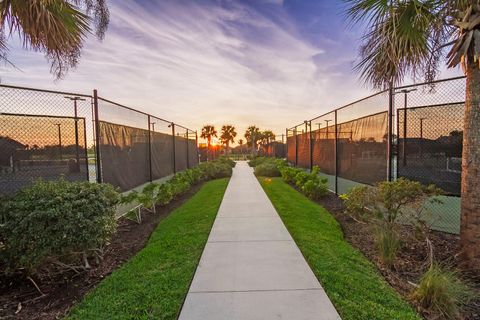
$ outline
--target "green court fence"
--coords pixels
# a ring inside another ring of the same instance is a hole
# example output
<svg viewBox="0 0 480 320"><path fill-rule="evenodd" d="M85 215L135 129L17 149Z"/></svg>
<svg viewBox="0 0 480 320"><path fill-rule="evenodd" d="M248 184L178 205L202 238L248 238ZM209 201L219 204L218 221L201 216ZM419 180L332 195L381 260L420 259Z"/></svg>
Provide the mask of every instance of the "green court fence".
<svg viewBox="0 0 480 320"><path fill-rule="evenodd" d="M185 127L98 96L96 89L90 95L5 85L0 85L0 195L10 195L38 179L53 180L61 178L71 181L107 182L125 191L143 184L163 178L198 164L197 133Z"/></svg>
<svg viewBox="0 0 480 320"><path fill-rule="evenodd" d="M434 184L443 190L444 194L441 198L443 204L432 205L429 209L432 229L452 233L459 233L460 225L460 204L461 164L465 87L465 77L458 77L430 82L397 87L382 91L286 129L286 158L293 165L308 169L319 165L321 175L328 178L328 184L331 191L341 195L357 185L372 185L381 181L389 181L402 177L428 184Z"/></svg>

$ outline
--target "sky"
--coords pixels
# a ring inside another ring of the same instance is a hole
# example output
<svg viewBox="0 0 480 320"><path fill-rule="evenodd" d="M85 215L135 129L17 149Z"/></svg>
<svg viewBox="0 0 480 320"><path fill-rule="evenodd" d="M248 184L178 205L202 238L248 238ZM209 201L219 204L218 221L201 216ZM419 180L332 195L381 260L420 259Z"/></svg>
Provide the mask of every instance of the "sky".
<svg viewBox="0 0 480 320"><path fill-rule="evenodd" d="M96 88L100 96L180 124L198 131L205 124L214 124L218 129L225 124L233 124L241 137L248 125L256 125L262 129L269 129L280 135L289 127L372 93L371 89L364 85L353 68L357 59L362 27L351 28L346 21L342 1L289 0L213 1L204 0L110 1L110 24L104 40L100 41L91 35L86 41L79 65L62 80L55 81L43 54L24 50L15 37L10 40L9 60L15 64L16 68L6 65L0 65L0 77L3 84L26 86L90 94ZM443 70L442 77L460 74L459 70Z"/></svg>

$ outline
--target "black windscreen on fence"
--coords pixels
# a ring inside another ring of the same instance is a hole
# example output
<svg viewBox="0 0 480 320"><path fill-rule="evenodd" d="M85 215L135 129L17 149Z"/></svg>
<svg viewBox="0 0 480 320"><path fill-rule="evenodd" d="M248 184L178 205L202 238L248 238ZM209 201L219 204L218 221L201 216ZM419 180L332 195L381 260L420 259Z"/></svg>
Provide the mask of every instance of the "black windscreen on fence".
<svg viewBox="0 0 480 320"><path fill-rule="evenodd" d="M309 132L305 133L306 132L297 135L298 151L298 157L297 164L299 167L306 168L310 168L310 136L309 138L310 133Z"/></svg>
<svg viewBox="0 0 480 320"><path fill-rule="evenodd" d="M88 165L86 159L86 146L85 119L81 118L40 115L30 115L8 114L0 114L0 192L6 194L11 194L39 179L50 180L55 180L61 177L71 181L88 180Z"/></svg>
<svg viewBox="0 0 480 320"><path fill-rule="evenodd" d="M461 170L464 103L450 104L398 109L398 151L398 176L428 184L432 183L444 190L447 194L460 195L461 189Z"/></svg>
<svg viewBox="0 0 480 320"><path fill-rule="evenodd" d="M187 164L188 148L188 144L187 146L188 139L178 135L176 136L175 137L175 167L177 172L187 169L188 163Z"/></svg>
<svg viewBox="0 0 480 320"><path fill-rule="evenodd" d="M103 182L109 183L120 188L123 192L150 181L149 149L148 142L148 130L99 121L99 142Z"/></svg>
<svg viewBox="0 0 480 320"><path fill-rule="evenodd" d="M196 140L190 139L188 141L188 164L189 168L196 167L194 166L198 165L198 157L196 144Z"/></svg>
<svg viewBox="0 0 480 320"><path fill-rule="evenodd" d="M335 128L333 125L328 127L319 129L312 132L312 146L313 156L312 160L314 166L318 166L321 172L330 175L335 175Z"/></svg>
<svg viewBox="0 0 480 320"><path fill-rule="evenodd" d="M337 129L338 140L337 141L338 176L353 181L368 184L373 184L380 181L385 181L387 176L387 144L388 122L388 112L382 112L347 122L338 124Z"/></svg>
<svg viewBox="0 0 480 320"><path fill-rule="evenodd" d="M155 132L151 132L151 139L152 171L152 176L153 180L159 179L165 177L174 173L173 162L174 161L173 154L173 139L171 135L163 133Z"/></svg>
<svg viewBox="0 0 480 320"><path fill-rule="evenodd" d="M287 161L294 164L296 163L296 139L295 135L293 135L287 137Z"/></svg>

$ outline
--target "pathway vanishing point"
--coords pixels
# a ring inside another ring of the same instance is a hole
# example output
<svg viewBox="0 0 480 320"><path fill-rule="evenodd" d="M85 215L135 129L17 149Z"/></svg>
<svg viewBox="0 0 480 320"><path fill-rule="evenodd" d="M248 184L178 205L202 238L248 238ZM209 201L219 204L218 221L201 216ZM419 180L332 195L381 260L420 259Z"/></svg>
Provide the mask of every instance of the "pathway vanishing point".
<svg viewBox="0 0 480 320"><path fill-rule="evenodd" d="M246 162L237 162L206 245L179 318L181 320L259 320L280 319L303 320L332 320L340 317L281 220L276 211Z"/></svg>

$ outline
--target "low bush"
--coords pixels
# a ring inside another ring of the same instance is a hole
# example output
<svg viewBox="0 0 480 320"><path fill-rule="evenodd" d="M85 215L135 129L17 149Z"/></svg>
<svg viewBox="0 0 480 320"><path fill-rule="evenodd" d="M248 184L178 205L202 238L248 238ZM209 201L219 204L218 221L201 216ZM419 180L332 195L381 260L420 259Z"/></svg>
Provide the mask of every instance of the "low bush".
<svg viewBox="0 0 480 320"><path fill-rule="evenodd" d="M259 176L270 177L278 177L280 176L280 172L277 165L274 161L266 161L256 166L254 170L255 175Z"/></svg>
<svg viewBox="0 0 480 320"><path fill-rule="evenodd" d="M84 260L85 267L88 267L88 254L104 246L116 229L115 206L119 200L119 193L109 184L94 184L87 182L69 182L62 179L57 181L39 181L30 186L23 189L14 196L3 202L0 209L5 222L1 228L4 248L1 253L2 262L6 267L7 274L22 270L26 275L32 275L37 273L41 267L54 265L78 263L81 256Z"/></svg>
<svg viewBox="0 0 480 320"><path fill-rule="evenodd" d="M284 181L290 184L295 184L296 180L295 179L298 173L304 170L301 169L287 166L280 170L281 175Z"/></svg>
<svg viewBox="0 0 480 320"><path fill-rule="evenodd" d="M301 188L302 193L303 193L308 197L312 199L317 200L323 197L328 194L328 188L325 180L315 179L311 179L307 181L306 181Z"/></svg>
<svg viewBox="0 0 480 320"><path fill-rule="evenodd" d="M228 165L232 168L234 168L236 166L236 162L233 160L231 158L222 156L223 157L220 157L216 160L215 161L219 163L223 163Z"/></svg>
<svg viewBox="0 0 480 320"><path fill-rule="evenodd" d="M203 181L228 177L232 176L232 168L236 162L226 158L221 158L214 161L201 163L199 166L185 170L174 175L171 179L166 182L161 184L157 183L149 183L140 193L135 191L131 192L122 198L122 203L128 203L135 202L141 204L144 208L148 209L152 212L155 212L155 206L160 205L162 206L167 204L175 198L183 194L189 190L191 186Z"/></svg>
<svg viewBox="0 0 480 320"><path fill-rule="evenodd" d="M400 246L397 230L399 225L408 223L414 227L414 236L417 238L427 238L429 229L428 222L428 213L425 209L428 203L440 203L437 196L441 194L441 190L432 185L425 187L421 183L403 178L400 178L394 181L387 181L378 183L374 186L361 186L355 187L348 193L341 196L344 201L346 208L346 212L352 216L356 220L360 219L369 223L375 228L374 232L381 232L375 238L376 244L379 250L380 259L388 266L393 266L396 254Z"/></svg>
<svg viewBox="0 0 480 320"><path fill-rule="evenodd" d="M199 167L203 173L202 175L204 180L209 180L227 177L230 177L232 174L232 167L229 165L225 163L213 161L211 162L200 163Z"/></svg>
<svg viewBox="0 0 480 320"><path fill-rule="evenodd" d="M255 167L272 158L263 157L259 156L260 157L255 157L251 158L251 159L248 163L250 167Z"/></svg>
<svg viewBox="0 0 480 320"><path fill-rule="evenodd" d="M437 264L432 264L425 274L422 277L418 285L412 293L412 298L420 303L423 307L440 315L442 319L455 319L459 318L461 308L472 299L475 298L474 291L461 279L457 273L441 266Z"/></svg>

